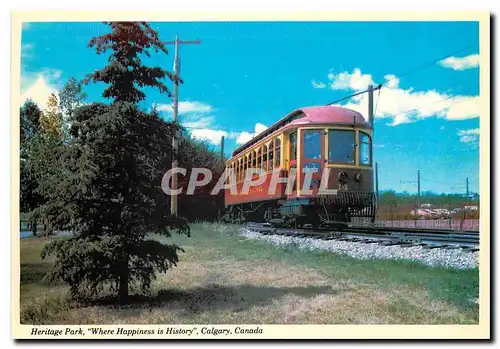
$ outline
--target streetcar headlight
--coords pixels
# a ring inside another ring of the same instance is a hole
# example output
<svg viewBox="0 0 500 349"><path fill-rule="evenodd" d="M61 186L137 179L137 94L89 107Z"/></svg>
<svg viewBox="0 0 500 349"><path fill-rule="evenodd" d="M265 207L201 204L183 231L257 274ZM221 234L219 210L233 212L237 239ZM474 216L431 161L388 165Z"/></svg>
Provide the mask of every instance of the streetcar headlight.
<svg viewBox="0 0 500 349"><path fill-rule="evenodd" d="M349 178L346 172L344 171L340 171L342 172L339 172L338 176L338 180L342 183L343 183L347 182L348 178Z"/></svg>

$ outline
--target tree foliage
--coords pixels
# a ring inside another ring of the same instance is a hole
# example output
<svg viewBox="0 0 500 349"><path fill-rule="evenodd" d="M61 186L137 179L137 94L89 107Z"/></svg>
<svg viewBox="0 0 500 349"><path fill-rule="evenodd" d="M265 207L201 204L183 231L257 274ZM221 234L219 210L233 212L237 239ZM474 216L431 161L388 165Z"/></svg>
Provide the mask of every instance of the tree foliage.
<svg viewBox="0 0 500 349"><path fill-rule="evenodd" d="M41 128L43 132L57 138L61 138L62 136L63 117L61 111L59 110L57 97L55 93L51 93L49 96L46 108L42 114L40 121Z"/></svg>
<svg viewBox="0 0 500 349"><path fill-rule="evenodd" d="M459 207L464 204L470 202L478 204L479 199L479 195L472 193L468 199L465 194L455 193L437 193L429 191L423 191L420 196L420 203L422 204L426 203L431 205ZM391 204L392 205L415 205L418 197L417 194L410 194L406 192L398 193L392 190L388 190L381 192L379 196L381 205Z"/></svg>
<svg viewBox="0 0 500 349"><path fill-rule="evenodd" d="M169 199L161 189L161 183L164 173L169 169L171 156L171 140L174 133L178 131L178 126L161 120L157 112L149 113L139 110L136 103L145 98L145 94L137 87L154 86L167 93L167 87L159 80L170 73L158 67L149 68L142 65L140 58L141 53L149 56L148 48L167 52L157 35L145 22L110 22L111 33L91 39L89 47L95 46L99 54L111 49L109 64L100 71L94 72L89 78L95 82L104 82L110 85L103 91L103 96L115 98L111 105L95 103L78 107L72 110L71 124L68 143L61 146L56 158L57 170L47 174L39 188L48 200L39 210L40 215L48 218L51 229L72 230L73 236L68 239L57 240L47 245L42 256L55 255L55 266L49 277L60 279L69 284L73 296L94 296L107 284L118 293L120 302L127 302L129 286L139 285L146 292L157 272L164 272L178 263L178 253L183 250L175 244L169 245L147 238L151 232L170 237L173 231L189 235L189 227L184 219L170 215ZM80 90L72 85L61 104L62 109L68 110L69 100L74 101Z"/></svg>
<svg viewBox="0 0 500 349"><path fill-rule="evenodd" d="M32 163L35 158L36 148L34 145L41 131L40 120L42 112L36 103L31 100L27 100L20 109L20 208L21 212L29 212L38 206L42 199L40 195L35 192L38 185L35 174L32 169Z"/></svg>
<svg viewBox="0 0 500 349"><path fill-rule="evenodd" d="M157 272L163 272L176 265L181 248L175 245L165 245L155 240L148 240L147 235L152 232L168 236L174 231L189 234L189 227L183 219L170 216L168 197L161 191L161 182L168 160L168 154L171 148L171 136L175 128L152 115L139 111L136 105L126 102L117 102L110 106L96 103L77 109L71 129L72 140L67 152L59 158L65 163L65 170L55 174L46 182L45 192L49 197L48 204L43 206L43 214L51 218L51 224L60 229L71 229L74 234L73 238L51 242L44 251L44 255L55 254L56 260L52 277L60 278L70 285L73 295L96 294L106 283L119 292L123 302L128 296L128 283L138 282L144 291L148 289Z"/></svg>
<svg viewBox="0 0 500 349"><path fill-rule="evenodd" d="M166 47L158 37L158 33L145 22L104 22L112 28L111 33L92 38L88 47L95 47L97 54L101 54L111 50L108 64L103 69L95 71L87 77L85 81L102 82L110 85L104 91L103 96L107 98L113 98L115 102L124 101L136 103L146 98L145 93L138 88L145 87L155 87L170 97L172 96L167 87L161 80L166 76L172 80L176 79L173 74L159 67L148 67L142 64L141 55L151 56L150 50L167 53Z"/></svg>
<svg viewBox="0 0 500 349"><path fill-rule="evenodd" d="M71 122L75 109L83 105L86 98L86 94L83 90L82 83L78 81L72 76L66 83L59 93L59 109L62 113L63 117L62 136L63 140L67 141L69 136L69 126Z"/></svg>
<svg viewBox="0 0 500 349"><path fill-rule="evenodd" d="M42 112L36 103L32 100L28 98L20 109L20 134L21 156L21 160L23 157L25 148L30 141L39 134L40 130L40 119L42 115Z"/></svg>
<svg viewBox="0 0 500 349"><path fill-rule="evenodd" d="M69 118L73 116L75 109L83 105L87 95L83 91L81 82L77 81L74 77L71 77L66 83L59 93L59 108L63 113L63 114Z"/></svg>

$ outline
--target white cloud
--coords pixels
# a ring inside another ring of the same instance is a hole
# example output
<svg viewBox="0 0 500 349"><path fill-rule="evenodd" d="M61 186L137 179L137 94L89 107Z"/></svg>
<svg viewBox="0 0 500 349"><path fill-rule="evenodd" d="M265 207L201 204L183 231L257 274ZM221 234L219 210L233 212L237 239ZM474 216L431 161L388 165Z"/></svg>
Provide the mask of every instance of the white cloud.
<svg viewBox="0 0 500 349"><path fill-rule="evenodd" d="M199 139L206 140L215 145L219 145L222 135L227 139L235 139L237 144L243 144L265 130L267 126L260 123L255 123L253 132L235 132L223 130L216 125L216 121L214 116L209 114L215 110L212 106L206 103L197 101L179 101L179 116L182 125L188 129L192 137ZM157 109L171 115L173 110L171 104L155 104Z"/></svg>
<svg viewBox="0 0 500 349"><path fill-rule="evenodd" d="M477 141L479 137L480 132L479 128L475 128L477 129L460 130L456 133L460 138L460 142L467 143L469 143Z"/></svg>
<svg viewBox="0 0 500 349"><path fill-rule="evenodd" d="M191 130L191 134L193 138L202 139L202 140L206 140L215 145L219 145L221 140L221 136L227 137L229 133L223 130L217 130L205 128L201 128L203 129L197 129Z"/></svg>
<svg viewBox="0 0 500 349"><path fill-rule="evenodd" d="M34 48L34 44L26 43L21 45L21 58L23 59L32 58L34 53L33 54Z"/></svg>
<svg viewBox="0 0 500 349"><path fill-rule="evenodd" d="M316 82L316 80L313 80L311 81L313 88L322 89L327 87L327 85L325 83L321 82Z"/></svg>
<svg viewBox="0 0 500 349"><path fill-rule="evenodd" d="M246 132L236 133L236 143L241 145L249 141L253 138L267 129L266 125L260 123L256 123L254 127L254 131L253 133L249 132Z"/></svg>
<svg viewBox="0 0 500 349"><path fill-rule="evenodd" d="M50 69L45 69L36 73L26 73L21 76L21 105L28 99L32 99L41 109L45 109L50 93L58 93L59 80L62 73L60 70Z"/></svg>
<svg viewBox="0 0 500 349"><path fill-rule="evenodd" d="M240 145L245 143L252 139L253 138L253 134L249 132L241 132L236 139L236 143Z"/></svg>
<svg viewBox="0 0 500 349"><path fill-rule="evenodd" d="M202 102L194 101L179 101L178 107L179 109L179 115L193 113L207 113L213 111L213 109L211 105ZM173 113L173 108L171 104L157 104L158 111L164 111L168 113Z"/></svg>
<svg viewBox="0 0 500 349"><path fill-rule="evenodd" d="M194 115L189 115L189 117L183 118L181 121L183 126L187 128L205 128L210 126L214 124L214 120L215 121L213 116L204 116L202 115L196 114Z"/></svg>
<svg viewBox="0 0 500 349"><path fill-rule="evenodd" d="M388 74L384 76L384 77L386 81L387 87L392 88L397 88L399 85L400 80L395 75L391 74Z"/></svg>
<svg viewBox="0 0 500 349"><path fill-rule="evenodd" d="M479 117L478 108L479 96L453 96L433 90L427 90L417 91L412 88L404 89L399 87L400 79L392 74L386 74L385 79L385 84L379 96L378 92L374 93L375 118L387 118L390 126L394 126L406 123L415 122L430 117L438 117L447 120L459 120L470 119ZM370 74L364 74L358 69L354 69L352 74L346 72L335 74L331 71L328 75L331 89L349 89L357 92L365 90L369 84L375 85ZM368 109L368 94L364 93L354 97L343 106L357 111L366 116Z"/></svg>
<svg viewBox="0 0 500 349"><path fill-rule="evenodd" d="M221 129L205 127L190 130L191 135L195 138L200 139L206 140L215 145L219 145L222 135L227 139L234 139L238 145L244 144L265 130L268 127L260 123L256 123L254 127L254 132L249 132L245 131L241 132L229 132Z"/></svg>
<svg viewBox="0 0 500 349"><path fill-rule="evenodd" d="M332 71L328 74L328 78L331 82L329 87L334 90L350 89L355 90L360 90L367 89L368 85L373 84L373 81L370 74L362 74L359 68L354 69L352 74L345 72L340 73L336 74Z"/></svg>
<svg viewBox="0 0 500 349"><path fill-rule="evenodd" d="M474 68L479 66L479 54L473 54L468 56L462 57L456 57L452 56L442 60L438 63L444 67L450 68L454 70L462 70Z"/></svg>

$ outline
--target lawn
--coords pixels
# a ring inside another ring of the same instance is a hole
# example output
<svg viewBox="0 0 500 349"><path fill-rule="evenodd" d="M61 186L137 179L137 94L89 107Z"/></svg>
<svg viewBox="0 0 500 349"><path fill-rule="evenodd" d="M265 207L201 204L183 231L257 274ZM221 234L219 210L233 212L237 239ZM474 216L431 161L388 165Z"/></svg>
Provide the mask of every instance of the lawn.
<svg viewBox="0 0 500 349"><path fill-rule="evenodd" d="M179 266L164 274L160 274L152 285L151 293L147 295L136 295L131 305L119 307L105 301L89 304L79 304L69 299L67 286L60 284L48 284L42 277L51 267L53 261L40 259L40 253L48 238L27 238L21 240L21 322L25 324L212 324L244 323L273 324L284 323L319 324L477 324L479 320L478 306L479 278L478 270L459 270L428 267L408 261L378 260L374 261L360 260L324 252L304 252L293 246L279 247L253 240L248 240L237 234L237 226L201 223L192 225L191 237L175 235L172 240L186 250L181 254Z"/></svg>

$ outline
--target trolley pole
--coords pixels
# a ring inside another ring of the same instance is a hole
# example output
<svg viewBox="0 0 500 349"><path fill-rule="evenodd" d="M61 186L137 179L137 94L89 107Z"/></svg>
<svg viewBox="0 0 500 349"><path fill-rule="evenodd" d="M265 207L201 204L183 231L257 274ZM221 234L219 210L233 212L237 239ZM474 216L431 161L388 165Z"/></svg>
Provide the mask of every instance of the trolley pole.
<svg viewBox="0 0 500 349"><path fill-rule="evenodd" d="M180 76L180 59L179 54L180 44L198 44L202 43L198 40L188 41L181 41L177 35L174 41L163 42L166 44L174 44L174 80L173 103L173 118L174 124L177 120L178 116L178 91ZM172 163L172 168L178 168L178 145L177 134L174 134L172 138L172 146L173 150ZM171 198L171 215L177 216L178 212L177 197L177 193L172 193ZM172 176L172 186L171 186L173 190L177 189L177 174L175 171Z"/></svg>

